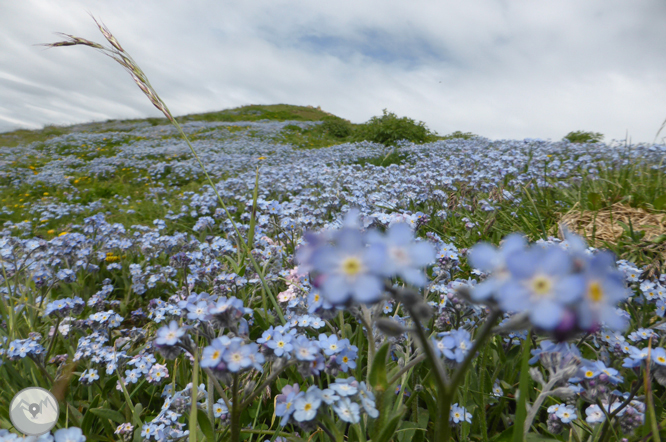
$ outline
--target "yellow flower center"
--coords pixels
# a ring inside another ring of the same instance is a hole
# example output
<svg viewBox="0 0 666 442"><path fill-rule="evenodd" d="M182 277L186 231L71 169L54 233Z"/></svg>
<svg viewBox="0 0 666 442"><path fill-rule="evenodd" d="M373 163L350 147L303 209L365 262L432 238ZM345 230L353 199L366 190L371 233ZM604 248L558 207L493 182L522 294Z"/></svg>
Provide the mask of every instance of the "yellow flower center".
<svg viewBox="0 0 666 442"><path fill-rule="evenodd" d="M533 278L531 282L531 286L534 293L540 296L546 295L550 292L552 288L552 284L551 280L547 277L543 275L538 275Z"/></svg>
<svg viewBox="0 0 666 442"><path fill-rule="evenodd" d="M342 272L348 276L355 276L360 273L362 268L362 264L359 258L355 257L347 257L342 263Z"/></svg>
<svg viewBox="0 0 666 442"><path fill-rule="evenodd" d="M589 297L593 302L597 303L601 301L603 297L603 293L600 282L595 281L595 282L590 283L588 293Z"/></svg>
<svg viewBox="0 0 666 442"><path fill-rule="evenodd" d="M281 348L284 347L285 344L284 341L279 341L277 344L277 346Z"/></svg>
<svg viewBox="0 0 666 442"><path fill-rule="evenodd" d="M212 356L212 359L218 359L220 356L221 352L219 350L215 350Z"/></svg>
<svg viewBox="0 0 666 442"><path fill-rule="evenodd" d="M593 372L588 370L587 372L586 370L585 376L589 378L592 377L593 377L594 373Z"/></svg>
<svg viewBox="0 0 666 442"><path fill-rule="evenodd" d="M657 357L657 360L661 363L666 363L666 358L662 356L658 356L660 357Z"/></svg>
<svg viewBox="0 0 666 442"><path fill-rule="evenodd" d="M303 410L308 411L312 409L312 405L310 403L306 403Z"/></svg>

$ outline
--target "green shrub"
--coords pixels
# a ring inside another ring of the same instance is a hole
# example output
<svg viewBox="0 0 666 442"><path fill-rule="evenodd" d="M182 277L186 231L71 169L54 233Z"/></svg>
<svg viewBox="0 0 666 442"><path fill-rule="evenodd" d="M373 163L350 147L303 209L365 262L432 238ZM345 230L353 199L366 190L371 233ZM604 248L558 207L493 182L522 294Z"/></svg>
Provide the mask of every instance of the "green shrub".
<svg viewBox="0 0 666 442"><path fill-rule="evenodd" d="M395 145L397 141L402 140L418 143L422 143L433 140L435 133L431 133L423 121L418 123L407 117L398 118L396 114L387 112L385 108L381 117L374 116L367 122L359 126L355 137L356 141L365 140L380 143L386 145Z"/></svg>
<svg viewBox="0 0 666 442"><path fill-rule="evenodd" d="M443 137L443 139L454 139L461 138L466 140L477 137L479 136L470 132L464 133L460 131L456 131L452 133Z"/></svg>
<svg viewBox="0 0 666 442"><path fill-rule="evenodd" d="M352 124L348 121L338 117L332 116L328 116L323 118L323 122L321 125L322 130L336 138L345 138L353 134L353 128Z"/></svg>
<svg viewBox="0 0 666 442"><path fill-rule="evenodd" d="M576 132L571 132L564 137L563 140L568 140L572 143L594 143L599 142L604 138L603 134L599 133L588 132L580 131L574 131Z"/></svg>

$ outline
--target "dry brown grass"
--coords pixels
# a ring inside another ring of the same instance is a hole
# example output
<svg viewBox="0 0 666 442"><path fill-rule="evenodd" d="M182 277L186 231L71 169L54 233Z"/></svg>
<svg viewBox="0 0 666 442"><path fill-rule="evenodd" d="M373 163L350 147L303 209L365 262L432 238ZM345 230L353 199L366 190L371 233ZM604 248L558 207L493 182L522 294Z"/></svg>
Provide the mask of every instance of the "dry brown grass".
<svg viewBox="0 0 666 442"><path fill-rule="evenodd" d="M560 218L559 225L566 225L570 230L585 236L591 244L596 247L605 241L612 244L617 243L619 238L625 233L625 229L620 223L633 227L633 231L644 231L645 235L642 239L649 241L653 240L666 233L666 214L660 213L651 213L643 209L631 207L619 202L597 211L581 211L577 202L566 214L556 213ZM561 227L559 233L560 238L564 239Z"/></svg>
<svg viewBox="0 0 666 442"><path fill-rule="evenodd" d="M558 237L564 241L564 227L585 237L589 245L602 249L610 247L620 257L643 267L641 278L657 278L665 271L666 257L666 213L652 213L640 208L634 208L618 202L609 207L594 211L587 210L581 211L577 202L566 214L556 213L559 218ZM638 234L639 230L645 233L642 237ZM632 238L631 229L635 232Z"/></svg>

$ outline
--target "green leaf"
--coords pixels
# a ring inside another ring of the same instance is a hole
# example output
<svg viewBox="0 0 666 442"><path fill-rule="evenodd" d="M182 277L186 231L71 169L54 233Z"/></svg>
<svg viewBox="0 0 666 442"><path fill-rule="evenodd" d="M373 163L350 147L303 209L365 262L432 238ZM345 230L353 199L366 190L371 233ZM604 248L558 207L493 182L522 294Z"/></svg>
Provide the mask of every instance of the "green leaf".
<svg viewBox="0 0 666 442"><path fill-rule="evenodd" d="M654 200L653 207L657 210L662 210L666 205L666 194L664 194Z"/></svg>
<svg viewBox="0 0 666 442"><path fill-rule="evenodd" d="M222 257L227 260L227 261L231 266L235 273L239 274L237 273L240 271L240 267L238 263L228 255L223 255Z"/></svg>
<svg viewBox="0 0 666 442"><path fill-rule="evenodd" d="M399 442L408 442L412 440L416 435L417 431L423 431L426 427L419 423L411 422L404 422L400 424L400 431L397 435Z"/></svg>
<svg viewBox="0 0 666 442"><path fill-rule="evenodd" d="M134 412L133 417L134 415L134 420L137 426L142 426L143 424L141 420L140 416L143 410L143 407L141 403L137 403L135 406Z"/></svg>
<svg viewBox="0 0 666 442"><path fill-rule="evenodd" d="M590 204L592 209L595 210L600 209L601 207L602 198L600 194L595 192L591 192L589 193L588 194L588 200Z"/></svg>
<svg viewBox="0 0 666 442"><path fill-rule="evenodd" d="M490 442L509 442L513 440L513 434L515 426L513 425L511 426L510 426L501 433L497 435L490 439Z"/></svg>
<svg viewBox="0 0 666 442"><path fill-rule="evenodd" d="M403 412L399 412L391 418L387 425L384 427L379 436L376 440L377 441L373 440L373 442L388 442L394 435L396 429L403 416Z"/></svg>
<svg viewBox="0 0 666 442"><path fill-rule="evenodd" d="M214 431L211 423L208 418L208 417L204 411L199 409L198 411L197 418L198 424L207 440L213 442L215 441Z"/></svg>
<svg viewBox="0 0 666 442"><path fill-rule="evenodd" d="M522 361L521 365L519 390L520 394L517 400L517 408L513 427L515 428L513 439L514 442L523 442L523 429L527 413L526 405L530 390L531 390L531 380L528 372L529 370L529 360L531 355L530 351L531 343L531 333L528 333L527 339L525 339L522 356Z"/></svg>
<svg viewBox="0 0 666 442"><path fill-rule="evenodd" d="M374 389L380 391L386 391L388 387L387 370L387 357L390 346L390 342L386 341L375 355L375 358L372 365L368 380Z"/></svg>
<svg viewBox="0 0 666 442"><path fill-rule="evenodd" d="M254 310L254 318L257 323L257 324L261 330L265 330L265 329L269 328L269 323L267 322L267 318L265 318L265 312L262 310L264 309L256 308Z"/></svg>
<svg viewBox="0 0 666 442"><path fill-rule="evenodd" d="M526 437L526 442L542 442L555 441L559 441L559 439L554 438L537 434L529 433Z"/></svg>
<svg viewBox="0 0 666 442"><path fill-rule="evenodd" d="M93 422L94 415L90 413L86 413L83 419L81 427L83 434L90 434ZM98 394L91 402L88 408L88 412L92 410L92 408L96 407L100 401L101 395Z"/></svg>
<svg viewBox="0 0 666 442"><path fill-rule="evenodd" d="M142 426L136 426L134 432L133 442L141 442L142 440Z"/></svg>
<svg viewBox="0 0 666 442"><path fill-rule="evenodd" d="M67 405L69 409L70 414L70 418L74 421L75 425L81 427L81 423L83 418L82 414L78 411L78 409L68 402Z"/></svg>
<svg viewBox="0 0 666 442"><path fill-rule="evenodd" d="M119 424L126 422L125 418L122 413L118 411L109 409L101 408L91 408L89 411L94 415L103 418L109 419Z"/></svg>
<svg viewBox="0 0 666 442"><path fill-rule="evenodd" d="M427 410L429 414L430 419L432 422L436 422L437 416L437 407L436 402L431 391L425 390L425 389L418 393L419 398L423 399L427 406Z"/></svg>

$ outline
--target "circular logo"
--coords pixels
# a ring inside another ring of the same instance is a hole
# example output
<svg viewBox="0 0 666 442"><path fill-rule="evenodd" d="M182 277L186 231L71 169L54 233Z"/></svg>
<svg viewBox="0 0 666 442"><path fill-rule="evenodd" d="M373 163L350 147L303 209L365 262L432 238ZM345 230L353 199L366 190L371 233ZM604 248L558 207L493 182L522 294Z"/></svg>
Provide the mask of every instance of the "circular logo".
<svg viewBox="0 0 666 442"><path fill-rule="evenodd" d="M49 391L43 388L37 387L30 387L22 390L15 395L10 404L9 411L10 419L15 428L26 435L33 436L37 436L49 432L55 425L59 416L59 405L54 395Z"/></svg>

